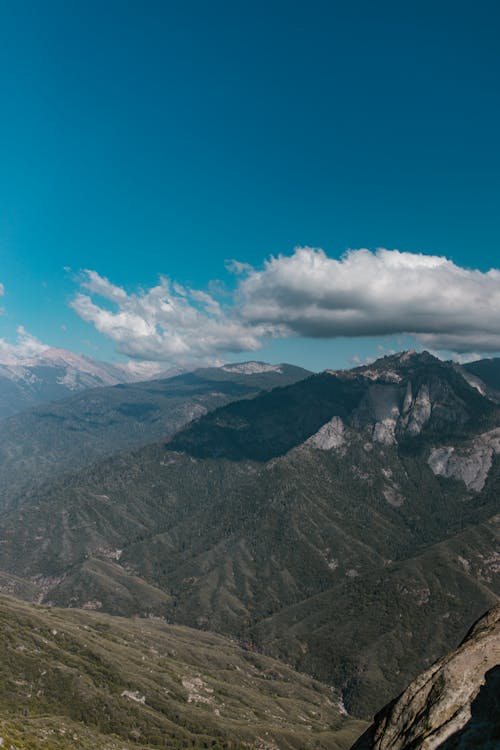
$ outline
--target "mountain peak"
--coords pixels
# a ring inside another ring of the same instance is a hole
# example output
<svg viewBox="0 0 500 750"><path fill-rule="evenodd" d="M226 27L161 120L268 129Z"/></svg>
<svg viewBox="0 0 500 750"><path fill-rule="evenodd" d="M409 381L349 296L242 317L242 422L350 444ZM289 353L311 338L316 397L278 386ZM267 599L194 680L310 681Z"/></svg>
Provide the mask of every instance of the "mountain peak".
<svg viewBox="0 0 500 750"><path fill-rule="evenodd" d="M360 375L371 380L382 380L386 379L390 382L399 382L402 378L402 373L412 369L426 367L433 364L438 366L449 367L451 364L440 359L426 350L419 352L415 350L405 350L397 353L385 355L369 363L348 369L334 370L326 370L327 373L333 375L352 378Z"/></svg>
<svg viewBox="0 0 500 750"><path fill-rule="evenodd" d="M286 388L280 388L248 401L231 404L204 416L173 437L169 444L170 449L182 451L197 457L223 457L233 459L269 460L305 442L335 417L362 433L367 438L386 445L395 445L424 433L435 436L453 435L472 423L483 421L485 425L494 405L466 380L453 363L442 361L428 352L403 352L382 358L373 363L347 371L327 371L313 376Z"/></svg>
<svg viewBox="0 0 500 750"><path fill-rule="evenodd" d="M419 352L415 350L405 350L400 352L383 356L371 363L354 368L353 372L366 372L372 370L383 372L388 367L404 369L427 366L432 364L444 366L448 366L448 363L440 359L426 350Z"/></svg>
<svg viewBox="0 0 500 750"><path fill-rule="evenodd" d="M85 389L139 380L124 366L97 361L86 356L74 353L64 349L47 347L25 358L19 359L14 363L0 363L0 417L7 416L46 402L55 401Z"/></svg>

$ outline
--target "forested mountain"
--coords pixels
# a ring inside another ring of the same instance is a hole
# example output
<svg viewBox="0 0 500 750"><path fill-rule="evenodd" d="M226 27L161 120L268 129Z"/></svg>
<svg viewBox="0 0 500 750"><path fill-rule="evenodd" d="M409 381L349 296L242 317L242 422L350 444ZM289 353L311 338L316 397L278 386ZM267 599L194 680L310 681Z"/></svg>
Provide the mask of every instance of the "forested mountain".
<svg viewBox="0 0 500 750"><path fill-rule="evenodd" d="M457 643L464 631L500 594L498 489L499 485L500 418L497 403L468 382L458 367L427 354L403 353L351 371L326 372L248 399L236 401L201 417L169 439L33 487L3 514L0 532L0 565L3 589L44 603L90 608L125 615L162 615L175 622L239 637L340 689L348 710L365 718L405 686L416 674Z"/></svg>
<svg viewBox="0 0 500 750"><path fill-rule="evenodd" d="M163 379L91 389L60 401L44 405L0 421L0 506L10 505L20 495L44 479L60 473L89 465L99 459L124 450L130 450L167 437L194 418L236 399L248 398L266 390L292 383L311 374L307 371L291 365L270 365L258 362L245 362L214 368L204 368Z"/></svg>

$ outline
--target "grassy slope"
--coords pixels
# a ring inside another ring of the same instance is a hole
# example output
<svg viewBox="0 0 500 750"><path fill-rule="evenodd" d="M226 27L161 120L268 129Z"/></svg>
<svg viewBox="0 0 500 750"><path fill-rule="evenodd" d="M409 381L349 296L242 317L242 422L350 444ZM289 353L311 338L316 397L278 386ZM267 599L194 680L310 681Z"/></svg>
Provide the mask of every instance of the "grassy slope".
<svg viewBox="0 0 500 750"><path fill-rule="evenodd" d="M125 619L81 611L40 608L1 597L0 608L0 733L7 748L11 742L23 750L97 747L118 750L136 748L313 748L344 749L363 730L363 724L340 715L335 694L326 686L271 659L248 650L222 637L165 624L161 619Z"/></svg>

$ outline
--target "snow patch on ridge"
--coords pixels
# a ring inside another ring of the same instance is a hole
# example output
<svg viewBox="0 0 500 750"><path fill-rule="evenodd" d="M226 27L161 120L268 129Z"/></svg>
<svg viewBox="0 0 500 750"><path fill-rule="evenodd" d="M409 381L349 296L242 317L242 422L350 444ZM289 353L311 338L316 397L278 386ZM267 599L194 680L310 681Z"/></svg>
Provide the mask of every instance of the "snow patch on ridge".
<svg viewBox="0 0 500 750"><path fill-rule="evenodd" d="M248 375L270 372L282 373L282 368L278 365L274 365L262 362L251 361L249 362L229 364L220 367L223 371Z"/></svg>

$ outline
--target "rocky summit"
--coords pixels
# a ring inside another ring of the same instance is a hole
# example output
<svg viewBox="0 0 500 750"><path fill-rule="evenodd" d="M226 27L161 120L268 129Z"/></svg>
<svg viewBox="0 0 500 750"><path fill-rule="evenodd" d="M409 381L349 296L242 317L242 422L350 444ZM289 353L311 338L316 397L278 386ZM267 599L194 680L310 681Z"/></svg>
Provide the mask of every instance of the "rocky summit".
<svg viewBox="0 0 500 750"><path fill-rule="evenodd" d="M351 750L497 750L500 746L500 605L497 605L478 621L458 648L436 662L412 682L400 696L377 715L373 724L355 744Z"/></svg>

